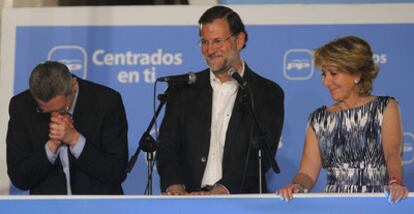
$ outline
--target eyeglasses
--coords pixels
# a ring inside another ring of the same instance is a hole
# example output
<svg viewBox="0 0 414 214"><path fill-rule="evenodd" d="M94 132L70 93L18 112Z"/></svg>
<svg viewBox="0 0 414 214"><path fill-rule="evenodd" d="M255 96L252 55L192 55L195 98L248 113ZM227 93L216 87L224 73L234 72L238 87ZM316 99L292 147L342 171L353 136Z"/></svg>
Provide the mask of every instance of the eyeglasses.
<svg viewBox="0 0 414 214"><path fill-rule="evenodd" d="M63 115L68 114L70 107L71 104L73 99L74 93L72 92L65 96L65 102L64 106L63 106L59 109L57 109L53 111L45 111L41 109L37 104L36 106L36 112L42 114L50 114L51 112L55 112Z"/></svg>
<svg viewBox="0 0 414 214"><path fill-rule="evenodd" d="M203 48L206 47L208 47L210 44L211 43L215 48L222 47L226 41L230 39L233 35L231 35L226 38L222 39L217 38L211 41L203 39L200 39L198 42L199 46Z"/></svg>
<svg viewBox="0 0 414 214"><path fill-rule="evenodd" d="M69 105L65 104L65 106L61 109L53 111L43 111L37 104L36 108L36 112L40 114L49 114L53 112L55 112L63 115L68 114L70 108Z"/></svg>

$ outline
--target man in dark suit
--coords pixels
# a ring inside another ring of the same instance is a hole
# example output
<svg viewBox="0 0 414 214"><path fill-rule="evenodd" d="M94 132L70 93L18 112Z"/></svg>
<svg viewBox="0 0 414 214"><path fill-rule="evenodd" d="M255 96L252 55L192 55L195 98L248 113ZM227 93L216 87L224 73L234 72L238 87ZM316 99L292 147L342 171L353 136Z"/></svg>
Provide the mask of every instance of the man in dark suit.
<svg viewBox="0 0 414 214"><path fill-rule="evenodd" d="M29 89L11 98L9 109L10 119L8 124L7 141L7 157L8 175L15 186L23 190L30 190L30 194L124 194L121 185L126 176L125 171L128 157L127 136L127 123L125 111L121 97L119 93L111 89L73 76L64 64L52 61L48 61L36 66L32 71L29 82Z"/></svg>
<svg viewBox="0 0 414 214"><path fill-rule="evenodd" d="M247 33L238 14L229 8L222 6L214 6L206 11L201 17L199 21L200 44L202 53L209 68L196 74L197 80L195 84L169 92L166 112L160 130L157 157L157 168L160 175L161 191L168 195L202 194L259 193L259 176L257 146L252 145L253 139L259 140L267 145L271 158L275 156L283 124L284 112L284 92L276 83L261 77L252 71L240 57L241 50L245 47L247 40ZM238 84L229 74L229 70L236 70L246 83L250 91L250 98L246 103L246 93L241 90ZM265 133L259 134L247 107L251 102L261 130ZM270 167L270 159L263 159L262 177ZM262 187L266 192L266 183L264 179Z"/></svg>

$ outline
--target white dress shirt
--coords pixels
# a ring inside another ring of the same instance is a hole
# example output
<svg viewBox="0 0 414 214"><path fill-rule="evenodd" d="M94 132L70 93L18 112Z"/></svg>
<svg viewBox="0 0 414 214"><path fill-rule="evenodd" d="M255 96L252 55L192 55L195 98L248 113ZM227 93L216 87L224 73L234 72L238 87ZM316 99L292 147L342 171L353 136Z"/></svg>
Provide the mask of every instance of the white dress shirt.
<svg viewBox="0 0 414 214"><path fill-rule="evenodd" d="M230 81L222 82L216 77L212 71L210 71L210 81L213 91L212 107L211 126L211 132L209 152L206 168L203 177L201 185L202 187L208 185L213 185L222 178L222 167L223 155L228 125L231 117L238 89L238 83L232 79ZM244 73L244 62L241 73L241 77Z"/></svg>

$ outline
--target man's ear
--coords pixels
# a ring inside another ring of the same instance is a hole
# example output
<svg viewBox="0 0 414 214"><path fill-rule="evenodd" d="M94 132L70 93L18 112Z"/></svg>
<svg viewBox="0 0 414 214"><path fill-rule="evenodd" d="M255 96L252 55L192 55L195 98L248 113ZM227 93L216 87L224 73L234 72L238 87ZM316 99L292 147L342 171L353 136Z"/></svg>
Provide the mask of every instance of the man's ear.
<svg viewBox="0 0 414 214"><path fill-rule="evenodd" d="M237 50L239 50L240 51L243 47L245 43L245 36L246 36L244 32L241 32L237 35L236 40Z"/></svg>
<svg viewBox="0 0 414 214"><path fill-rule="evenodd" d="M71 87L72 91L77 91L78 89L78 82L76 77L72 77L72 83Z"/></svg>

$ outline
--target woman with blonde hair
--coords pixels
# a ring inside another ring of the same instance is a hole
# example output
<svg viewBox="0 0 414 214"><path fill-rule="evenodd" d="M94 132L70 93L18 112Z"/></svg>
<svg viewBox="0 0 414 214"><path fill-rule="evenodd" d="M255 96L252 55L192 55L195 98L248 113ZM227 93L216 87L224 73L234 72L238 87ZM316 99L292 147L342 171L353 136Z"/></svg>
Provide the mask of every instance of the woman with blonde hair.
<svg viewBox="0 0 414 214"><path fill-rule="evenodd" d="M408 191L402 180L403 176L402 157L403 135L399 107L395 98L388 96L375 96L371 94L373 82L378 73L378 69L373 60L373 54L368 43L362 39L354 36L346 36L332 41L317 49L314 54L314 63L321 71L323 84L328 90L334 102L332 105L319 107L309 116L303 152L299 170L290 183L276 192L285 200L291 200L294 193L306 192L312 189L319 176L320 169L324 168L327 172L327 183L323 191L329 193L351 193L386 192L389 196L389 202L396 202L408 196Z"/></svg>

